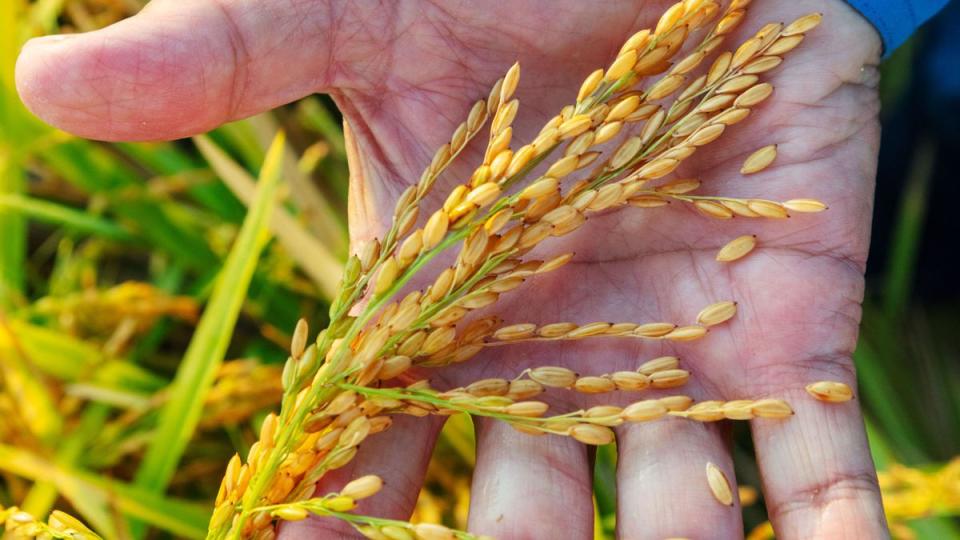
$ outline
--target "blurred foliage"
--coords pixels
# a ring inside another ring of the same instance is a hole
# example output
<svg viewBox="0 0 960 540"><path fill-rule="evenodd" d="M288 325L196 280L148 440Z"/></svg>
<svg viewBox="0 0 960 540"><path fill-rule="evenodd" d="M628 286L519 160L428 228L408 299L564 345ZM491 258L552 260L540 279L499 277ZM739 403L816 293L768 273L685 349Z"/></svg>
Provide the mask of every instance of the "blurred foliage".
<svg viewBox="0 0 960 540"><path fill-rule="evenodd" d="M24 110L14 90L13 67L21 42L37 34L98 28L141 9L141 0L5 0L0 3L0 454L0 522L20 516L11 505L44 519L56 507L78 517L107 539L143 537L202 537L225 463L235 451L245 456L265 410L275 405L281 394L279 364L298 316L320 327L346 250L346 158L338 114L330 101L315 95L273 112L224 126L194 140L145 144L108 144L82 140L44 125ZM865 303L862 337L856 356L869 432L894 533L900 538L960 538L960 528L950 516L960 515L960 463L941 465L960 452L960 352L944 337L960 326L955 305L920 305L911 293L938 146L926 135L915 142L884 267L871 278ZM465 527L474 454L471 420L458 416L447 421L413 519ZM615 447L597 450L595 477L598 538L612 538L615 525ZM885 64L883 95L886 106L900 102L911 86L914 47L908 45ZM746 430L736 432L735 454L744 502L757 498L759 479ZM761 539L767 532L761 494L757 504L744 505L745 527ZM271 188L282 175L286 198L275 206ZM40 528L60 526L71 518L57 512ZM271 141L276 141L269 163L264 164ZM287 139L273 139L281 127Z"/></svg>

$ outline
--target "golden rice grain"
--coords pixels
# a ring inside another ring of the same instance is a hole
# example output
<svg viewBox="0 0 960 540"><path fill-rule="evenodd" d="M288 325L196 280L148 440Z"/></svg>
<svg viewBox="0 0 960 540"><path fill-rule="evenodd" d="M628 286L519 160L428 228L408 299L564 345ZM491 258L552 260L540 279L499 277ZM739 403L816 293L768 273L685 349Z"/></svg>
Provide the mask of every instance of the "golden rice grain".
<svg viewBox="0 0 960 540"><path fill-rule="evenodd" d="M559 182L557 177L547 176L533 183L520 192L519 197L522 200L528 200L543 197L555 192L559 189ZM573 158L571 167L575 167L576 159Z"/></svg>
<svg viewBox="0 0 960 540"><path fill-rule="evenodd" d="M362 244L357 253L361 266L364 271L368 271L373 265L380 253L380 244L378 240L374 239Z"/></svg>
<svg viewBox="0 0 960 540"><path fill-rule="evenodd" d="M767 56L763 56L751 61L742 68L742 72L748 74L759 74L773 69L781 64L783 60L780 56L769 55Z"/></svg>
<svg viewBox="0 0 960 540"><path fill-rule="evenodd" d="M640 105L640 97L636 95L631 95L617 102L610 110L605 118L605 122L610 122L619 121L636 112Z"/></svg>
<svg viewBox="0 0 960 540"><path fill-rule="evenodd" d="M732 211L735 215L752 218L757 218L761 216L749 208L749 206L744 202L739 200L729 199L720 201L720 203Z"/></svg>
<svg viewBox="0 0 960 540"><path fill-rule="evenodd" d="M484 229L488 235L493 235L498 233L502 228L508 224L513 215L513 210L510 208L505 208L492 215L484 224Z"/></svg>
<svg viewBox="0 0 960 540"><path fill-rule="evenodd" d="M703 126L698 129L688 137L687 141L691 146L696 147L702 146L714 141L724 132L726 127L725 124L719 123L712 123L707 125Z"/></svg>
<svg viewBox="0 0 960 540"><path fill-rule="evenodd" d="M567 333L566 337L572 339L577 339L601 334L607 331L611 327L611 323L605 322L596 322L583 325Z"/></svg>
<svg viewBox="0 0 960 540"><path fill-rule="evenodd" d="M656 372L677 369L679 365L679 358L672 356L664 356L662 357L655 358L643 363L637 370L640 373L649 376Z"/></svg>
<svg viewBox="0 0 960 540"><path fill-rule="evenodd" d="M382 489L383 483L382 479L378 476L374 475L367 475L351 481L344 486L340 491L341 496L350 498L356 500L361 500L374 495Z"/></svg>
<svg viewBox="0 0 960 540"><path fill-rule="evenodd" d="M583 133L591 127L592 121L589 115L577 115L565 121L558 127L559 133L561 139L570 139Z"/></svg>
<svg viewBox="0 0 960 540"><path fill-rule="evenodd" d="M618 416L623 412L623 408L611 405L598 405L600 406L595 406L588 409L583 413L583 418L594 418L613 417Z"/></svg>
<svg viewBox="0 0 960 540"><path fill-rule="evenodd" d="M655 372L649 375L650 383L653 388L661 389L678 387L686 384L689 380L690 374L688 371L680 369L670 369Z"/></svg>
<svg viewBox="0 0 960 540"><path fill-rule="evenodd" d="M722 504L728 506L732 506L734 501L732 490L726 476L721 469L712 463L708 462L706 466L706 476L708 485L715 499Z"/></svg>
<svg viewBox="0 0 960 540"><path fill-rule="evenodd" d="M708 71L705 83L711 85L720 79L728 70L733 56L731 52L724 52L716 58Z"/></svg>
<svg viewBox="0 0 960 540"><path fill-rule="evenodd" d="M614 154L609 163L610 168L617 169L624 167L633 159L643 146L643 142L640 137L631 137L626 140Z"/></svg>
<svg viewBox="0 0 960 540"><path fill-rule="evenodd" d="M475 381L464 388L470 394L477 397L494 396L503 396L507 394L509 390L510 383L506 380L498 378L489 378Z"/></svg>
<svg viewBox="0 0 960 540"><path fill-rule="evenodd" d="M678 327L663 336L661 338L673 341L691 341L699 339L705 336L708 331L706 327L695 325L684 326Z"/></svg>
<svg viewBox="0 0 960 540"><path fill-rule="evenodd" d="M632 197L627 202L632 206L640 208L652 208L665 206L670 203L664 197L657 195L642 195L638 196Z"/></svg>
<svg viewBox="0 0 960 540"><path fill-rule="evenodd" d="M739 93L755 84L760 79L755 75L740 75L729 80L718 87L716 91L719 94L726 94L731 93L735 94Z"/></svg>
<svg viewBox="0 0 960 540"><path fill-rule="evenodd" d="M734 106L746 108L753 107L766 99L773 93L773 86L768 83L761 83L751 87L735 99Z"/></svg>
<svg viewBox="0 0 960 540"><path fill-rule="evenodd" d="M271 515L285 521L299 521L305 519L309 516L309 512L305 508L294 506L285 506L271 511Z"/></svg>
<svg viewBox="0 0 960 540"><path fill-rule="evenodd" d="M732 420L749 420L754 418L754 413L752 409L754 402L751 400L734 400L724 403L721 409L723 412L725 418Z"/></svg>
<svg viewBox="0 0 960 540"><path fill-rule="evenodd" d="M500 328L494 333L493 338L500 340L507 341L527 338L533 335L536 329L536 325L529 323L521 323Z"/></svg>
<svg viewBox="0 0 960 540"><path fill-rule="evenodd" d="M518 62L515 62L508 71L504 77L500 93L500 102L503 103L510 99L514 93L518 85L520 76L520 66Z"/></svg>
<svg viewBox="0 0 960 540"><path fill-rule="evenodd" d="M370 433L370 423L369 418L358 411L354 418L345 427L338 444L346 447L359 445Z"/></svg>
<svg viewBox="0 0 960 540"><path fill-rule="evenodd" d="M733 212L721 204L717 202L706 200L695 200L693 203L694 207L706 216L718 219L729 219L735 216Z"/></svg>
<svg viewBox="0 0 960 540"><path fill-rule="evenodd" d="M746 41L735 51L731 60L731 68L737 68L745 63L755 56L762 46L762 42L756 38L751 38Z"/></svg>
<svg viewBox="0 0 960 540"><path fill-rule="evenodd" d="M792 50L802 42L805 37L801 34L796 35L786 36L780 38L775 42L766 50L766 54L775 55L782 55Z"/></svg>
<svg viewBox="0 0 960 540"><path fill-rule="evenodd" d="M539 274L553 271L565 265L571 260L574 255L573 253L565 253L543 263L536 269L535 273Z"/></svg>
<svg viewBox="0 0 960 540"><path fill-rule="evenodd" d="M305 350L309 332L308 324L305 319L301 318L298 321L293 334L290 348L292 357L298 359L302 357Z"/></svg>
<svg viewBox="0 0 960 540"><path fill-rule="evenodd" d="M574 385L577 379L577 374L571 370L566 368L554 366L543 366L532 369L528 376L533 380L546 387L565 388L569 388Z"/></svg>
<svg viewBox="0 0 960 540"><path fill-rule="evenodd" d="M777 145L767 145L755 151L749 156L745 160L740 170L741 174L752 174L766 169L775 159L777 155Z"/></svg>
<svg viewBox="0 0 960 540"><path fill-rule="evenodd" d="M723 401L709 400L694 404L685 411L676 413L692 420L703 422L714 422L722 420L726 417L722 409Z"/></svg>
<svg viewBox="0 0 960 540"><path fill-rule="evenodd" d="M588 376L577 379L574 385L574 389L580 393L593 394L611 392L617 388L613 380L607 377L591 376Z"/></svg>
<svg viewBox="0 0 960 540"><path fill-rule="evenodd" d="M665 69L669 67L667 60L671 52L670 48L665 44L645 53L641 56L633 67L634 73L639 76L654 75L652 74L662 73ZM661 39L661 44L665 41Z"/></svg>
<svg viewBox="0 0 960 540"><path fill-rule="evenodd" d="M675 395L673 396L667 396L659 399L658 401L669 411L683 411L688 409L692 405L693 401L689 396L681 395Z"/></svg>
<svg viewBox="0 0 960 540"><path fill-rule="evenodd" d="M674 171L681 162L677 159L661 158L653 160L637 170L635 174L637 178L646 179L655 179L660 178Z"/></svg>
<svg viewBox="0 0 960 540"><path fill-rule="evenodd" d="M757 240L755 235L743 235L732 240L722 247L718 252L715 259L720 262L730 262L742 258L753 250L756 246Z"/></svg>
<svg viewBox="0 0 960 540"><path fill-rule="evenodd" d="M796 20L783 29L781 35L786 37L801 34L808 32L820 24L822 17L822 13L811 13Z"/></svg>
<svg viewBox="0 0 960 540"><path fill-rule="evenodd" d="M622 46L618 54L621 54L627 50L636 49L640 49L649 43L651 37L651 33L649 29L642 29L629 37Z"/></svg>
<svg viewBox="0 0 960 540"><path fill-rule="evenodd" d="M674 27L684 14L685 10L684 2L677 2L669 7L660 17L654 31L654 35L660 35Z"/></svg>
<svg viewBox="0 0 960 540"><path fill-rule="evenodd" d="M827 209L827 205L820 201L815 199L793 199L783 202L782 204L786 209L797 212L806 213L814 213L823 211Z"/></svg>
<svg viewBox="0 0 960 540"><path fill-rule="evenodd" d="M520 172L525 167L529 164L536 154L536 149L531 145L526 145L517 150L512 159L504 174L508 177L512 177ZM500 193L498 189L496 192L496 196L490 198L488 202L493 202Z"/></svg>
<svg viewBox="0 0 960 540"><path fill-rule="evenodd" d="M704 326L712 326L725 322L734 316L737 310L737 303L730 301L724 301L712 304L704 308L697 316L697 323Z"/></svg>
<svg viewBox="0 0 960 540"><path fill-rule="evenodd" d="M604 124L599 129L598 127L592 145L600 145L614 138L620 131L623 126L623 123L619 121L615 121Z"/></svg>
<svg viewBox="0 0 960 540"><path fill-rule="evenodd" d="M568 434L576 440L585 444L597 446L605 445L614 442L615 438L614 432L608 427L590 424L577 424L568 429Z"/></svg>
<svg viewBox="0 0 960 540"><path fill-rule="evenodd" d="M619 79L631 71L637 62L638 56L636 50L627 50L615 59L607 70L604 76L604 81L609 82L613 82Z"/></svg>
<svg viewBox="0 0 960 540"><path fill-rule="evenodd" d="M493 137L486 150L486 156L491 158L508 149L512 139L513 131L511 127L506 127ZM477 186L489 181L490 179L490 170L488 165L482 165L477 168L472 176L471 184Z"/></svg>
<svg viewBox="0 0 960 540"><path fill-rule="evenodd" d="M434 354L451 343L455 337L455 329L452 327L440 327L429 333L420 350L421 354L426 355Z"/></svg>
<svg viewBox="0 0 960 540"><path fill-rule="evenodd" d="M405 266L412 262L420 252L423 246L423 229L417 229L406 238L397 252L397 258L400 263Z"/></svg>
<svg viewBox="0 0 960 540"><path fill-rule="evenodd" d="M521 401L509 405L505 408L504 412L509 415L527 417L539 417L546 413L549 408L549 406L545 403L537 401Z"/></svg>
<svg viewBox="0 0 960 540"><path fill-rule="evenodd" d="M544 390L540 383L530 379L518 379L510 382L509 390L506 396L507 397L516 401L529 399L542 393Z"/></svg>
<svg viewBox="0 0 960 540"><path fill-rule="evenodd" d="M495 183L489 182L478 186L469 192L465 198L466 202L469 202L479 207L483 207L488 205L495 201L501 195L501 188ZM522 152L518 151L513 158L515 162ZM513 161L507 171L509 177L512 173L510 172L513 166ZM529 146L523 148L529 149L528 154L532 152ZM529 160L529 155L526 159Z"/></svg>
<svg viewBox="0 0 960 540"><path fill-rule="evenodd" d="M778 202L758 199L752 199L747 202L749 209L762 217L773 219L781 219L788 218L789 215L785 207Z"/></svg>
<svg viewBox="0 0 960 540"><path fill-rule="evenodd" d="M652 140L664 122L666 117L666 112L661 108L647 120L640 134L640 146L641 146Z"/></svg>
<svg viewBox="0 0 960 540"><path fill-rule="evenodd" d="M423 523L413 524L413 532L415 533L417 540L455 540L456 536L452 530L440 524Z"/></svg>
<svg viewBox="0 0 960 540"><path fill-rule="evenodd" d="M682 138L686 137L692 133L706 122L708 118L707 114L698 111L697 113L689 115L676 124L673 128L673 137ZM671 156L675 154L675 152L681 150L681 148L676 148L671 151ZM667 157L665 152L663 157Z"/></svg>
<svg viewBox="0 0 960 540"><path fill-rule="evenodd" d="M713 118L712 122L729 126L738 123L750 115L750 108L738 107L734 107L720 114Z"/></svg>
<svg viewBox="0 0 960 540"><path fill-rule="evenodd" d="M852 388L848 385L844 383L835 381L819 381L810 384L805 387L806 391L818 400L837 403L851 400L854 396Z"/></svg>
<svg viewBox="0 0 960 540"><path fill-rule="evenodd" d="M634 403L628 406L622 411L621 415L626 421L633 422L642 422L654 420L664 417L668 411L667 407L659 400L646 400Z"/></svg>
<svg viewBox="0 0 960 540"><path fill-rule="evenodd" d="M570 156L566 156L558 160L552 165L548 169L544 175L551 178L557 179L562 178L576 170L579 159L575 154ZM548 192L538 196L546 195Z"/></svg>
<svg viewBox="0 0 960 540"><path fill-rule="evenodd" d="M541 220L552 224L559 227L573 219L579 216L579 212L573 207L569 205L561 205L548 212L543 217L542 215Z"/></svg>
<svg viewBox="0 0 960 540"><path fill-rule="evenodd" d="M597 89L604 78L604 69L597 69L585 78L579 90L576 101L581 102L593 93Z"/></svg>
<svg viewBox="0 0 960 540"><path fill-rule="evenodd" d="M514 120L518 111L519 105L518 99L514 99L498 109L491 123L491 133L499 134L504 129L510 126Z"/></svg>
<svg viewBox="0 0 960 540"><path fill-rule="evenodd" d="M704 101L697 109L700 112L708 113L715 112L726 109L733 103L736 98L736 96L732 94L718 94Z"/></svg>
<svg viewBox="0 0 960 540"><path fill-rule="evenodd" d="M671 71L672 73L679 74L686 74L698 67L703 60L707 57L708 53L704 50L694 51L675 64Z"/></svg>
<svg viewBox="0 0 960 540"><path fill-rule="evenodd" d="M577 328L577 324L565 322L561 322L559 323L553 323L542 326L537 331L537 335L542 336L540 337L554 338L562 336Z"/></svg>
<svg viewBox="0 0 960 540"><path fill-rule="evenodd" d="M790 417L794 414L792 409L787 402L777 399L763 399L755 402L752 407L752 412L758 417L764 418L781 419Z"/></svg>
<svg viewBox="0 0 960 540"><path fill-rule="evenodd" d="M619 390L632 391L642 390L646 388L650 385L650 379L644 374L632 371L619 371L611 374L611 379Z"/></svg>
<svg viewBox="0 0 960 540"><path fill-rule="evenodd" d="M685 77L678 74L674 74L661 79L647 90L646 97L647 101L656 101L664 98L677 91L685 81Z"/></svg>

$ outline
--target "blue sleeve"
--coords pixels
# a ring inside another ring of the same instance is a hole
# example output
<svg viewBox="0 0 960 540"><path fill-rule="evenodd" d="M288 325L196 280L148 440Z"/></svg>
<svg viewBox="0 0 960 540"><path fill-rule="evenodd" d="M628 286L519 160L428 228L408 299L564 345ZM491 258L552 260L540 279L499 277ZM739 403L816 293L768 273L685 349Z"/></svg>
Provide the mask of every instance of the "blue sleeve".
<svg viewBox="0 0 960 540"><path fill-rule="evenodd" d="M917 28L934 15L947 4L949 0L848 0L849 4L856 9L873 24L880 34L883 40L885 57L891 53L911 36Z"/></svg>

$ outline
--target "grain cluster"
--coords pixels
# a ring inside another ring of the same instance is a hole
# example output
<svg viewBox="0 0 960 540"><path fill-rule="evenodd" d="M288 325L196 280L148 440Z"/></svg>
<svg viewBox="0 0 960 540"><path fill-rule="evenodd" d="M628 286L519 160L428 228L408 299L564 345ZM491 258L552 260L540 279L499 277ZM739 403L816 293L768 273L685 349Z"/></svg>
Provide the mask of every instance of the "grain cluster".
<svg viewBox="0 0 960 540"><path fill-rule="evenodd" d="M586 76L573 101L557 112L530 141L516 141L512 127L521 105L514 95L520 81L520 65L513 65L484 99L477 100L422 173L397 199L391 226L383 236L359 246L347 263L338 293L329 310L330 324L312 340L305 324L298 324L282 374L283 397L279 413L268 415L244 460L236 454L227 466L210 525L210 538L274 538L277 521L303 520L312 514L342 518L368 538L440 539L477 537L438 525L412 524L355 514L356 501L376 495L383 483L375 476L361 476L336 493L315 496L315 485L324 475L351 462L363 440L390 428L395 414L422 416L464 413L498 419L527 434L567 436L591 446L611 443L620 424L666 420L703 422L789 418L794 412L787 402L771 398L700 401L664 392L684 386L692 375L675 356L665 356L638 363L634 369L609 373L578 373L562 366L539 365L508 378L482 379L460 388L437 388L413 375L430 369L465 362L488 348L543 341L609 339L659 340L666 343L695 341L736 315L737 302L719 298L687 322L595 322L591 323L506 321L495 310L500 298L571 261L573 254L562 251L550 257L533 257L532 250L580 229L591 215L680 203L710 218L784 219L792 213L819 212L827 206L811 198L779 202L760 198L739 199L700 193L701 179L674 177L682 162L752 114L774 91L765 77L821 21L817 13L787 24L767 24L739 46L722 53L720 48L744 17L749 0L734 0L724 8L714 0L685 0L670 7L653 28L632 34L609 65ZM627 406L602 405L583 410L553 412L539 396L548 389L586 394L636 393ZM448 192L437 209L423 204L446 169L470 145L483 144L482 160ZM754 236L744 236L723 247L716 259L727 262L746 256L757 244ZM731 486L716 466L707 469L709 487L721 503L732 504ZM768 146L749 156L742 172L754 174L773 163L777 146ZM418 291L406 286L435 260L451 260Z"/></svg>

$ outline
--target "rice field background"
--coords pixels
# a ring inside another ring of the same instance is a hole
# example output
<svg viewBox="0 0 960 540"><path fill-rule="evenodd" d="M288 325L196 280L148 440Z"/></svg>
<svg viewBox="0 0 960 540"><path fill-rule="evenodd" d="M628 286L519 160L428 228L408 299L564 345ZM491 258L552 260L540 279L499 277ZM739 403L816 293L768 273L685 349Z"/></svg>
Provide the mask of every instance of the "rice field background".
<svg viewBox="0 0 960 540"><path fill-rule="evenodd" d="M297 318L306 316L312 327L322 327L333 287L346 254L346 159L339 115L329 100L317 95L189 140L146 144L108 144L79 139L41 124L22 107L14 89L13 67L21 42L44 33L91 30L123 18L143 7L140 0L4 0L0 2L0 508L17 506L40 518L59 508L108 538L202 538L225 464L235 452L246 454L264 415L281 397L280 366ZM956 225L950 221L956 201L957 117L934 118L921 60L935 42L936 26L899 51L883 66L884 134L874 236L860 344L856 353L860 393L892 531L899 538L960 539L960 384L960 289L957 285ZM442 435L413 519L465 527L474 454L471 421L461 415L451 419ZM595 458L596 538L613 538L615 450L603 446ZM737 427L735 449L739 480L745 485L760 485L747 432ZM767 538L761 494L744 489L746 532L753 538ZM270 194L255 190L256 178L283 177L287 203L269 220L263 217ZM280 129L287 134L267 159L271 143Z"/></svg>

